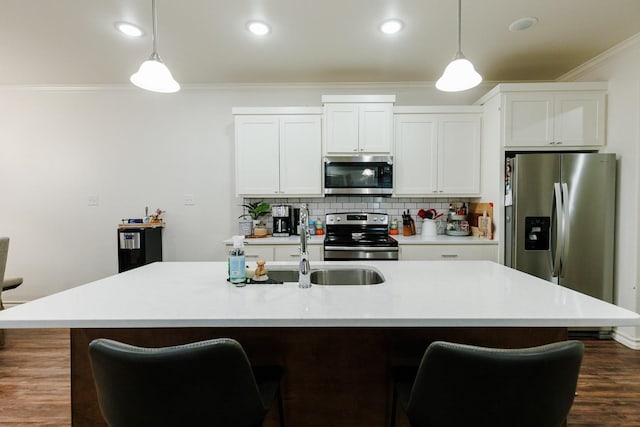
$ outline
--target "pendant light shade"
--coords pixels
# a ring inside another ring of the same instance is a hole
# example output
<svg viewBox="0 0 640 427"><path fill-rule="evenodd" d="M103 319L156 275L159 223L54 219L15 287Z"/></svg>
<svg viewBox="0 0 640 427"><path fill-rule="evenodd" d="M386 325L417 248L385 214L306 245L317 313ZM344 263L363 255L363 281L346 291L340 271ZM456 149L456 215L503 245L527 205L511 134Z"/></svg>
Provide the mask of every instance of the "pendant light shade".
<svg viewBox="0 0 640 427"><path fill-rule="evenodd" d="M156 0L152 0L153 32L152 31L153 51L148 60L144 61L137 72L130 76L130 80L133 84L143 89L155 92L166 93L172 93L180 90L180 85L173 77L170 71L162 61L156 50L157 28Z"/></svg>
<svg viewBox="0 0 640 427"><path fill-rule="evenodd" d="M461 0L458 0L458 49L454 59L445 69L443 74L436 83L436 88L442 91L451 92L455 92L467 90L476 86L482 82L482 77L475 69L472 63L462 54L461 47Z"/></svg>

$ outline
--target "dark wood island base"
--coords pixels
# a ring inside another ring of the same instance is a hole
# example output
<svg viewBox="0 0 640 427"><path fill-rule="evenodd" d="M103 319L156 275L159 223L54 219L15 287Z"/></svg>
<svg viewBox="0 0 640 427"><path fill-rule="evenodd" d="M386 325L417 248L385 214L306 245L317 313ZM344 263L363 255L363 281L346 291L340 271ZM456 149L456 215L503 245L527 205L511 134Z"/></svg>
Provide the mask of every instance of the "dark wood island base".
<svg viewBox="0 0 640 427"><path fill-rule="evenodd" d="M230 337L240 341L253 365L278 364L286 368L282 386L286 424L293 427L388 426L390 421L392 388L389 367L394 364L418 364L428 344L436 339L494 347L514 348L534 346L567 339L567 328L368 328L346 327L334 328L322 327L240 328L71 329L71 369L72 425L92 427L105 425L99 410L88 355L88 343L95 338L109 338L135 345L154 347L174 345L212 338ZM278 426L277 412L273 407L264 426ZM398 427L407 425L403 414L398 414Z"/></svg>

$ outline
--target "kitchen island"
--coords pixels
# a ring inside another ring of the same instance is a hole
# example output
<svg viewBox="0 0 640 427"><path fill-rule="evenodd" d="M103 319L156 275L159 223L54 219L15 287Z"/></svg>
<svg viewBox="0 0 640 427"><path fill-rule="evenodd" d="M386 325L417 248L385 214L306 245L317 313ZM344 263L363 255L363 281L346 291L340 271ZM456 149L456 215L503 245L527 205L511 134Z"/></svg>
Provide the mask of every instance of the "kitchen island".
<svg viewBox="0 0 640 427"><path fill-rule="evenodd" d="M108 337L139 345L162 346L227 335L240 341L253 364L280 364L286 367L283 385L285 412L289 426L343 426L385 425L389 421L391 388L389 366L396 363L417 363L429 342L440 339L490 346L522 347L566 339L568 327L628 326L640 324L640 315L491 262L475 261L394 262L334 262L312 263L312 267L366 265L376 268L385 276L385 283L366 286L313 286L309 289L299 289L296 283L249 285L238 289L226 282L227 265L223 262L177 263L154 263L0 312L0 328L71 328L72 417L74 426L101 425L87 352L88 342L97 337ZM271 263L266 267L276 269L291 264ZM277 416L271 413L266 426L277 422Z"/></svg>

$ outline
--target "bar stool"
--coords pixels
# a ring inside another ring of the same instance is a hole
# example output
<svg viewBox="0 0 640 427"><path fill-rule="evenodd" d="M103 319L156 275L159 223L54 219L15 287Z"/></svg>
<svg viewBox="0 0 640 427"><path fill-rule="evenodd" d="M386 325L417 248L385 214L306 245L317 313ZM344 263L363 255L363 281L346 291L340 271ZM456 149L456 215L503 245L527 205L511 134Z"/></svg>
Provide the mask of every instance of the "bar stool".
<svg viewBox="0 0 640 427"><path fill-rule="evenodd" d="M142 348L107 339L96 339L89 344L89 353L101 411L110 427L138 426L209 426L213 425L241 427L261 426L272 403L277 397L280 425L284 427L283 408L280 387L283 369L277 366L252 368L242 347L237 341L226 337L177 346L157 348Z"/></svg>
<svg viewBox="0 0 640 427"><path fill-rule="evenodd" d="M496 349L444 342L433 342L427 349L418 368L392 367L394 386L391 426L395 426L396 408L398 402L406 414L412 426L484 426L555 427L564 422L573 403L584 347L580 341L568 341L522 349Z"/></svg>

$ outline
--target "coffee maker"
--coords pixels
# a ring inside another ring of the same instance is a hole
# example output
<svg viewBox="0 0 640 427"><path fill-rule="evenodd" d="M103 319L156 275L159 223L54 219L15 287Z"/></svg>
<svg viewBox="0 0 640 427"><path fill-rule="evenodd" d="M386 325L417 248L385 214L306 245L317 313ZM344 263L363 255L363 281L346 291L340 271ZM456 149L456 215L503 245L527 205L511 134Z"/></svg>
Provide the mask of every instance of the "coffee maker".
<svg viewBox="0 0 640 427"><path fill-rule="evenodd" d="M275 237L287 237L291 235L292 228L291 217L291 206L287 205L277 205L273 206L271 211L273 222L273 230L272 235Z"/></svg>

